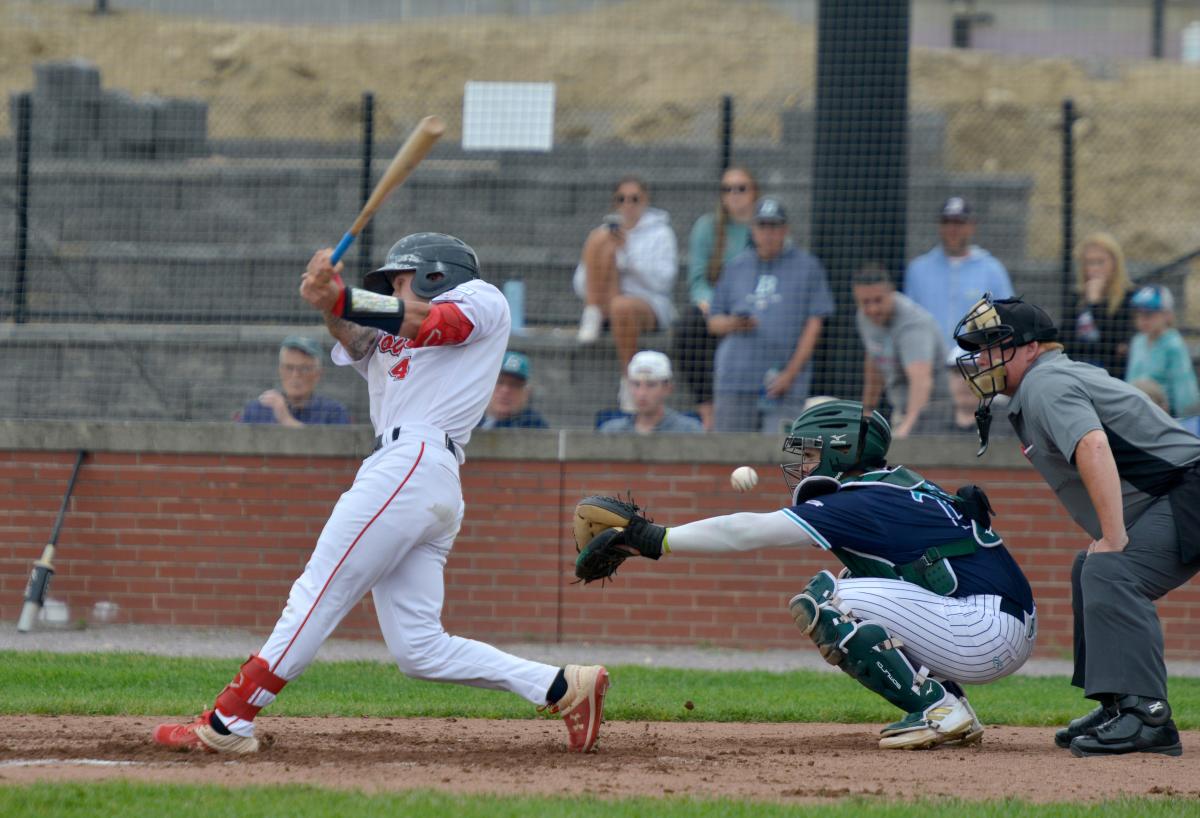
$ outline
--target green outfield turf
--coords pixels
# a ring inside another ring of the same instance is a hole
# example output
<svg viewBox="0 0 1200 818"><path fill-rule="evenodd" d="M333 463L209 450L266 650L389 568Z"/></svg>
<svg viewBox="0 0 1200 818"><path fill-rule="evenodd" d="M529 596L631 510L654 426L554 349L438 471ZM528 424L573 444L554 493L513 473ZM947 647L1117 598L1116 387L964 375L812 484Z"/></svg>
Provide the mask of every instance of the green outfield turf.
<svg viewBox="0 0 1200 818"><path fill-rule="evenodd" d="M896 716L894 708L839 673L683 670L629 666L610 667L613 684L606 703L606 717L612 720L789 722L887 722ZM0 714L170 715L195 713L206 707L237 671L237 660L167 658L136 654L67 654L0 652ZM317 716L533 718L535 709L514 695L459 686L413 681L391 666L372 662L318 662L288 686L269 712L277 716ZM1016 676L988 685L967 688L972 702L987 723L1034 726L1063 724L1091 707L1065 678ZM1200 678L1178 678L1171 681L1170 698L1180 729L1200 728Z"/></svg>
<svg viewBox="0 0 1200 818"><path fill-rule="evenodd" d="M719 800L650 799L600 800L590 798L470 797L418 791L370 795L305 787L257 787L232 789L194 786L170 786L113 781L101 783L0 787L0 815L69 817L118 816L125 818L250 818L254 816L287 816L291 818L312 818L405 816L409 818L493 818L562 817L583 818L640 818L644 816L716 818L780 818L787 816L817 816L829 818L1011 818L1018 816L1068 818L1087 816L1101 818L1167 818L1196 815L1195 802L1142 799L1130 799L1087 805L1065 803L1036 805L1010 800L983 803L948 801L916 802L883 802L872 799L852 798L829 804L788 806L768 803Z"/></svg>

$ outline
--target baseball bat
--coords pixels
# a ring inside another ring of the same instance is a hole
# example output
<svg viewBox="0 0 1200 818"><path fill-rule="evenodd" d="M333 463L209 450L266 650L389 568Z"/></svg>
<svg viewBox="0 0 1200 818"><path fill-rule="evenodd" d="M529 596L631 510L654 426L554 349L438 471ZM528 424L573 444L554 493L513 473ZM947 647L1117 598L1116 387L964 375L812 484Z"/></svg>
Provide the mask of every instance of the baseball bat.
<svg viewBox="0 0 1200 818"><path fill-rule="evenodd" d="M69 482L55 523L48 543L45 547L40 559L35 561L25 590L24 603L17 627L18 632L27 632L31 629L38 612L42 608L51 578L54 573L53 561L58 537L81 466L87 452L79 449Z"/></svg>
<svg viewBox="0 0 1200 818"><path fill-rule="evenodd" d="M343 236L334 250L330 263L336 265L355 239L370 220L389 194L403 182L427 155L445 130L445 123L439 116L431 115L422 119L399 149L350 228Z"/></svg>

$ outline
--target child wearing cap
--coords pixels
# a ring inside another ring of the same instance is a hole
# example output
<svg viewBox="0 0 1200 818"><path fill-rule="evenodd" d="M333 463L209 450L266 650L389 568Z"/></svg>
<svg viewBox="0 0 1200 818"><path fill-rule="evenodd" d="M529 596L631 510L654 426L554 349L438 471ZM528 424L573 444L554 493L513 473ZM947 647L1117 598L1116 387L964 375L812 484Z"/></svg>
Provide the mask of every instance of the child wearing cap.
<svg viewBox="0 0 1200 818"><path fill-rule="evenodd" d="M1135 312L1135 321L1138 332L1133 337L1125 380L1130 383L1146 377L1160 384L1166 394L1170 413L1177 418L1194 416L1200 408L1200 391L1187 344L1178 330L1173 327L1174 299L1170 289L1162 285L1147 285L1138 290L1130 300Z"/></svg>

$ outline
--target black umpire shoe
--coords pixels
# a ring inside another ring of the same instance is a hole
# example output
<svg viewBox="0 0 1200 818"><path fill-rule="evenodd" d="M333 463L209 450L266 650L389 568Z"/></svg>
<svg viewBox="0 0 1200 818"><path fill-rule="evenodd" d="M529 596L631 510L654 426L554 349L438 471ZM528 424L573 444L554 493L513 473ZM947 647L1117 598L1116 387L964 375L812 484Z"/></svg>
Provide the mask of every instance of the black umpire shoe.
<svg viewBox="0 0 1200 818"><path fill-rule="evenodd" d="M1182 755L1182 747L1177 729L1172 719L1169 704L1164 700L1128 695L1117 700L1118 715L1095 728L1092 734L1077 737L1070 743L1070 752L1077 757L1099 756L1141 752L1178 756Z"/></svg>
<svg viewBox="0 0 1200 818"><path fill-rule="evenodd" d="M1100 700L1100 706L1087 714L1071 721L1068 726L1057 731L1054 738L1055 744L1059 747L1065 749L1069 748L1073 740L1078 737L1092 734L1096 728L1118 715L1118 711L1115 702L1115 697L1105 695Z"/></svg>

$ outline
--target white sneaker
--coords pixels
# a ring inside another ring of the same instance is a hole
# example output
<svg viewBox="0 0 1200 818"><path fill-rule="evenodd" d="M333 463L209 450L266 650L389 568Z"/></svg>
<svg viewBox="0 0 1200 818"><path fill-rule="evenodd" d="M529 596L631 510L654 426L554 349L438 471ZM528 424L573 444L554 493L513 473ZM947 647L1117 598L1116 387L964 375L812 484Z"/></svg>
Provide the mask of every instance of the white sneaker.
<svg viewBox="0 0 1200 818"><path fill-rule="evenodd" d="M586 305L582 314L576 340L580 343L593 343L598 340L603 324L603 314L600 308L594 305Z"/></svg>
<svg viewBox="0 0 1200 818"><path fill-rule="evenodd" d="M921 711L908 714L904 719L885 728L879 745L881 749L927 749L951 741L962 741L975 732L974 727L978 723L971 708L962 700L947 692L941 701ZM982 725L980 725L977 740L982 739Z"/></svg>
<svg viewBox="0 0 1200 818"><path fill-rule="evenodd" d="M630 414L636 413L637 407L633 398L629 382L627 377L622 376L620 380L620 385L618 395L619 408L623 412Z"/></svg>

